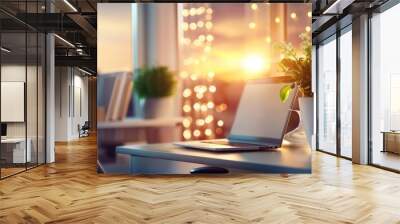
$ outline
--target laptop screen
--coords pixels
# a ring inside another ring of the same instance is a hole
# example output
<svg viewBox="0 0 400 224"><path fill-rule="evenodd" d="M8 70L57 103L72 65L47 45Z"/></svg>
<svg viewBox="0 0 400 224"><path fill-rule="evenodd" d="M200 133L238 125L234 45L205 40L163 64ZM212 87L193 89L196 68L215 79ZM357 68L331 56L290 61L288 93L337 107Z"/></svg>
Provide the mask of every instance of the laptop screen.
<svg viewBox="0 0 400 224"><path fill-rule="evenodd" d="M246 85L243 91L232 128L230 134L229 139L234 140L246 140L254 142L265 143L281 144L283 136L283 132L286 127L295 91L292 91L287 101L285 102L281 102L279 95L281 87L288 84L280 83L271 83L267 81L249 81Z"/></svg>
<svg viewBox="0 0 400 224"><path fill-rule="evenodd" d="M1 136L7 136L7 124L5 123L1 123Z"/></svg>

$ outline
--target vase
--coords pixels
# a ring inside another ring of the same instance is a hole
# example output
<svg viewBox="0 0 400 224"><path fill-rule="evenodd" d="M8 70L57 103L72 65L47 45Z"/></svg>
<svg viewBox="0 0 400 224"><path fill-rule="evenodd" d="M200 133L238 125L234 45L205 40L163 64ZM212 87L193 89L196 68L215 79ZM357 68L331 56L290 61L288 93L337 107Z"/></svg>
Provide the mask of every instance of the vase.
<svg viewBox="0 0 400 224"><path fill-rule="evenodd" d="M172 117L174 113L174 98L172 97L161 97L159 98L147 98L144 100L143 107L143 117L147 119L161 118Z"/></svg>
<svg viewBox="0 0 400 224"><path fill-rule="evenodd" d="M313 97L299 97L299 107L301 115L300 118L304 128L306 136L307 136L307 141L310 147L312 147L312 139L314 131L314 108Z"/></svg>

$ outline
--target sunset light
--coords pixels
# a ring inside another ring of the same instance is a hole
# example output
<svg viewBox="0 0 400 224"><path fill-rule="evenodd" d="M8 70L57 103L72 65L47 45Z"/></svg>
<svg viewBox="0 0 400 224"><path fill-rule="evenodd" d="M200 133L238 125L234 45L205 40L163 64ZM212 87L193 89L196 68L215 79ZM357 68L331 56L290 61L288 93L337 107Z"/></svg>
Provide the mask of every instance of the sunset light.
<svg viewBox="0 0 400 224"><path fill-rule="evenodd" d="M243 58L242 63L242 67L247 73L254 74L258 74L265 70L266 70L267 66L265 58L260 55L254 54L250 55L249 55Z"/></svg>

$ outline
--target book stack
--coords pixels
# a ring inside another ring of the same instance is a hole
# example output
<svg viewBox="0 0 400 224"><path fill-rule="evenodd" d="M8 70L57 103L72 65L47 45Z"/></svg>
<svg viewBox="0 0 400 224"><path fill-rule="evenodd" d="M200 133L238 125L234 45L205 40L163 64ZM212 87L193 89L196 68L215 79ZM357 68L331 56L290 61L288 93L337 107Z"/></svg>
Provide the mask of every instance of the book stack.
<svg viewBox="0 0 400 224"><path fill-rule="evenodd" d="M123 120L127 115L129 107L130 102L132 98L132 91L133 87L132 78L132 74L128 72L121 72L117 73L99 75L98 80L98 121L116 121Z"/></svg>

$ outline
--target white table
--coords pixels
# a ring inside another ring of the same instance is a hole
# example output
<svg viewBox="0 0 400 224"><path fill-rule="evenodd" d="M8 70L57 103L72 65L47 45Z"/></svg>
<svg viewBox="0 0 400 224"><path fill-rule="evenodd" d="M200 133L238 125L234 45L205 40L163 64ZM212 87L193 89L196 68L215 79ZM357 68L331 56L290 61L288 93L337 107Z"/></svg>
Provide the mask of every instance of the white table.
<svg viewBox="0 0 400 224"><path fill-rule="evenodd" d="M26 138L6 138L1 140L2 147L12 147L12 152L13 150L12 157L12 163L22 163L31 162L31 148L32 142L30 138L24 139ZM25 145L27 141L27 147L25 152ZM1 149L5 151L3 148Z"/></svg>

